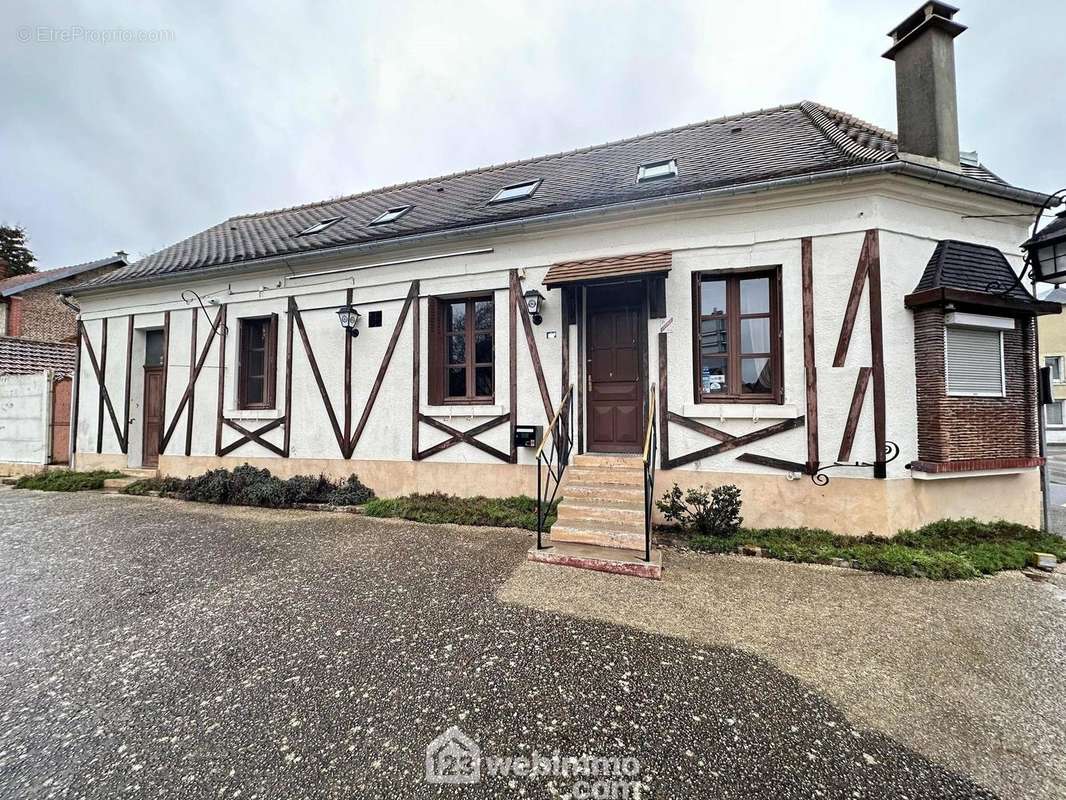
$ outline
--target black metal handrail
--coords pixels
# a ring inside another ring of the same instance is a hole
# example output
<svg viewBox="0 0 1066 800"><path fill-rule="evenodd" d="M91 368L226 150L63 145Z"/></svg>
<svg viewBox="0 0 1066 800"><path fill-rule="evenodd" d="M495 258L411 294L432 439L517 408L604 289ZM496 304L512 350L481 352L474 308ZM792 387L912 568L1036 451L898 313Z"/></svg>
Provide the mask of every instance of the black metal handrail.
<svg viewBox="0 0 1066 800"><path fill-rule="evenodd" d="M657 418L656 387L653 382L646 404L646 428L643 452L645 551L645 561L651 562L652 513L654 497L654 486L657 455Z"/></svg>
<svg viewBox="0 0 1066 800"><path fill-rule="evenodd" d="M536 451L537 467L537 550L544 549L543 536L546 518L554 504L572 450L573 412L573 384L567 390L548 427Z"/></svg>

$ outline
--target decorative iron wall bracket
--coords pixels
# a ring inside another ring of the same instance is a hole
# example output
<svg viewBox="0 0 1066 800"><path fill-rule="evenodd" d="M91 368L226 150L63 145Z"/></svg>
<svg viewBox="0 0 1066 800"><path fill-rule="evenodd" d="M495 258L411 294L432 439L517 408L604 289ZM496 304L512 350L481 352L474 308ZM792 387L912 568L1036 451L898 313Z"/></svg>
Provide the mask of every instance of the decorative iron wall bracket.
<svg viewBox="0 0 1066 800"><path fill-rule="evenodd" d="M852 462L836 462L818 467L811 475L812 482L819 486L824 486L828 484L830 479L825 473L826 470L838 468L873 468L875 472L879 470L883 471L885 466L898 458L901 448L893 441L886 441L884 449L884 459L875 463L858 461Z"/></svg>

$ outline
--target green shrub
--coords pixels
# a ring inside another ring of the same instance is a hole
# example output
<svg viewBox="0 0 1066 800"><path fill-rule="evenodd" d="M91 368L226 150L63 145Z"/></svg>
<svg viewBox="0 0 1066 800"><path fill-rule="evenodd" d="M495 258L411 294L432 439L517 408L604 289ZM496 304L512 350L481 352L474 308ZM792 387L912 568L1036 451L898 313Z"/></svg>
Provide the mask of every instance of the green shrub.
<svg viewBox="0 0 1066 800"><path fill-rule="evenodd" d="M323 476L295 476L286 480L275 477L267 469L259 469L246 464L232 470L218 469L185 479L165 477L141 480L123 490L130 494L145 494L156 491L162 496L198 502L278 508L308 503L321 503L335 505L358 505L375 496L354 474L341 483L334 482Z"/></svg>
<svg viewBox="0 0 1066 800"><path fill-rule="evenodd" d="M700 535L727 537L737 533L742 523L740 489L732 484L718 486L709 491L705 487L691 488L683 494L677 483L655 504L667 519L680 525L682 529Z"/></svg>
<svg viewBox="0 0 1066 800"><path fill-rule="evenodd" d="M47 470L20 477L15 484L15 488L65 492L102 489L105 480L125 477L122 472L101 470L81 472L70 470Z"/></svg>
<svg viewBox="0 0 1066 800"><path fill-rule="evenodd" d="M509 527L535 530L537 521L536 499L525 496L518 496L503 498L476 497L466 498L436 492L427 494L416 494L394 498L369 500L364 507L364 513L369 516L382 517L396 517L426 523L449 523L474 526ZM555 520L557 501L550 510L546 520L546 526L550 526Z"/></svg>
<svg viewBox="0 0 1066 800"><path fill-rule="evenodd" d="M733 552L740 545L760 546L769 557L781 560L810 563L829 563L831 559L846 559L857 568L886 574L924 577L937 580L973 578L1009 569L1019 569L1025 566L1028 554L1035 551L1051 553L1066 560L1066 540L1023 525L1002 521L986 523L970 519L937 521L916 530L905 530L890 538L872 535L850 536L817 529L801 528L781 528L742 530L729 537L694 535L689 542L694 549L715 553Z"/></svg>

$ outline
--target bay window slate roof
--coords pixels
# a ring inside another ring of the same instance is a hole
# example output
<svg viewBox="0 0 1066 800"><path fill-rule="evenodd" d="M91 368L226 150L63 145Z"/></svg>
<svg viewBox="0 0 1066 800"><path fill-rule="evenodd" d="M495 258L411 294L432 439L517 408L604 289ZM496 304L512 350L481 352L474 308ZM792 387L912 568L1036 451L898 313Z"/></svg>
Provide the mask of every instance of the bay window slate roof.
<svg viewBox="0 0 1066 800"><path fill-rule="evenodd" d="M76 357L76 346L71 343L39 341L4 336L0 336L0 374L30 374L51 370L59 376L65 377L73 375Z"/></svg>
<svg viewBox="0 0 1066 800"><path fill-rule="evenodd" d="M514 220L527 220L555 213L817 173L896 160L896 136L887 131L825 106L806 102L712 120L586 148L383 188L334 200L261 213L236 216L106 276L87 282L86 287L131 281L351 245L368 244L418 234L428 234ZM637 183L639 165L676 158L678 176ZM535 180L542 181L532 197L505 203L488 204L501 188ZM999 178L978 164L962 165L964 176L1002 185ZM394 223L370 225L386 209L411 205L411 209ZM314 223L333 217L343 218L320 233L298 236Z"/></svg>
<svg viewBox="0 0 1066 800"><path fill-rule="evenodd" d="M1016 274L1001 251L993 247L954 240L943 240L938 243L921 278L915 288L914 293L935 289L951 289L988 294L1025 302L1036 302L1034 298L1022 284L1016 282ZM1002 294L1008 286L1012 286L1009 292Z"/></svg>

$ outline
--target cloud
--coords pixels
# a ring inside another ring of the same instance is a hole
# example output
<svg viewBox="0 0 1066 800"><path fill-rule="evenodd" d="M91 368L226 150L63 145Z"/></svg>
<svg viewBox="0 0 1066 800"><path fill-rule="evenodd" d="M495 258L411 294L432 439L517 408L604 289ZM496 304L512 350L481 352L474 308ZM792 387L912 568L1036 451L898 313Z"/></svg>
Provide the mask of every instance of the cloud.
<svg viewBox="0 0 1066 800"><path fill-rule="evenodd" d="M379 186L596 143L698 120L806 99L818 100L894 129L894 81L891 63L879 57L889 42L884 34L911 9L895 0L857 4L844 0L742 4L731 2L433 2L397 0L388 4L304 1L253 11L245 4L17 4L5 14L0 51L6 70L0 126L0 168L4 177L0 221L23 223L43 266L81 262L121 248L141 256L236 214L319 200ZM1066 99L1057 76L1066 6L1058 0L1030 0L1023 5L971 0L958 17L971 28L957 42L961 141L1003 176L1025 187L1051 191L1066 183L1066 157L1060 142L1066 123ZM170 31L170 40L155 43L19 42L15 32L23 26Z"/></svg>

